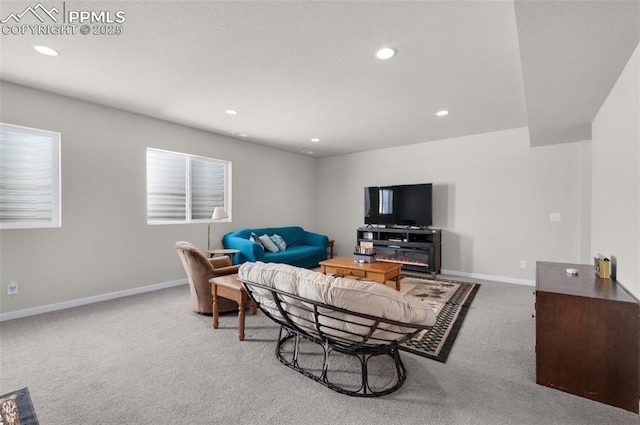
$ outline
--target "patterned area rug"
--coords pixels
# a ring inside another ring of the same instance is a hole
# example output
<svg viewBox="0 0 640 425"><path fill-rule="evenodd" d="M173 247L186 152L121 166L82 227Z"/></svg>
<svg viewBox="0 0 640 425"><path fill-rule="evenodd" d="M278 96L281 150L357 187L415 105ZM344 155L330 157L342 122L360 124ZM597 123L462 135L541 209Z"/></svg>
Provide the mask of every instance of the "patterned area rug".
<svg viewBox="0 0 640 425"><path fill-rule="evenodd" d="M401 292L420 298L432 306L438 315L435 325L429 330L422 332L399 347L399 349L445 363L447 359L469 307L479 288L480 284L444 279L438 279L434 280L410 276L404 276L401 282L402 287Z"/></svg>

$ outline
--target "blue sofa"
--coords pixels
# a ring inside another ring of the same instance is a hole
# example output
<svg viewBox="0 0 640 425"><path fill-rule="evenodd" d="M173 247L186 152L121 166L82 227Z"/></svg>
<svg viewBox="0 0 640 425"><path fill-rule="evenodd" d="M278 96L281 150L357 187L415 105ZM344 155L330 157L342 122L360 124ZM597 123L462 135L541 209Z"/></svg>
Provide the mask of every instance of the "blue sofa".
<svg viewBox="0 0 640 425"><path fill-rule="evenodd" d="M257 261L288 264L299 267L308 268L317 266L319 262L327 259L328 236L306 231L301 227L294 226L289 227L259 228L247 228L225 234L222 240L224 248L241 250L234 257L234 264ZM277 252L266 251L261 245L250 240L251 232L261 236L265 234L270 236L277 234L283 238L287 245L286 250Z"/></svg>

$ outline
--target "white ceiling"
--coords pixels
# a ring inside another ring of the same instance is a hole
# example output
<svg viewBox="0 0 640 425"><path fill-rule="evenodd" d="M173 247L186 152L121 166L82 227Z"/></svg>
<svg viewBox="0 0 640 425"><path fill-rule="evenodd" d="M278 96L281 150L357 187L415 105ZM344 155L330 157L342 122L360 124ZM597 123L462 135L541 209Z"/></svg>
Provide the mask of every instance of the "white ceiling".
<svg viewBox="0 0 640 425"><path fill-rule="evenodd" d="M122 35L0 35L0 79L26 85L228 135L238 131L249 135L242 139L296 152L311 150L319 157L425 142L529 125L532 146L589 139L591 122L640 39L640 0L559 1L500 0L496 1L160 1L97 2L71 1L43 1L46 8L55 5L61 10L124 11L126 15ZM37 4L37 0L29 2L1 1L0 20ZM382 46L394 46L399 54L387 61L379 61L373 54ZM30 46L41 43L60 51L58 58L39 55ZM443 108L451 111L447 118L437 118L434 113ZM21 23L38 23L33 16L25 15ZM226 115L226 108L240 111L236 116Z"/></svg>

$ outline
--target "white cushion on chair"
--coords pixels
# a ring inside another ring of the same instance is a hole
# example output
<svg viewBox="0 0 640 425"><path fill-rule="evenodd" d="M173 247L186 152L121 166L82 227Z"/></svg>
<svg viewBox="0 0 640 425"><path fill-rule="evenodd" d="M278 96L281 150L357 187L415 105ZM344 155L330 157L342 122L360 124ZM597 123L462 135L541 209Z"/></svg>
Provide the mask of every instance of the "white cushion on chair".
<svg viewBox="0 0 640 425"><path fill-rule="evenodd" d="M431 327L435 322L437 315L431 307L417 298L404 295L392 288L377 282L329 276L313 271L283 264L255 262L257 263L243 263L238 272L239 278L264 285L314 301L356 312L409 324L417 324ZM331 327L322 331L344 338L353 339L349 334L345 334L333 328L359 333L364 332L364 328L341 320L343 318L365 324L371 324L366 319L351 317L345 313L330 312L331 316L336 318L320 317L320 324ZM254 295L259 303L268 308L271 313L277 317L281 316L269 292L256 290ZM390 341L397 339L399 335L381 330L402 330L402 328L388 324L381 324L374 337ZM308 312L296 312L302 316L295 320L297 324L314 333L313 316ZM305 305L301 302L293 302L292 305Z"/></svg>

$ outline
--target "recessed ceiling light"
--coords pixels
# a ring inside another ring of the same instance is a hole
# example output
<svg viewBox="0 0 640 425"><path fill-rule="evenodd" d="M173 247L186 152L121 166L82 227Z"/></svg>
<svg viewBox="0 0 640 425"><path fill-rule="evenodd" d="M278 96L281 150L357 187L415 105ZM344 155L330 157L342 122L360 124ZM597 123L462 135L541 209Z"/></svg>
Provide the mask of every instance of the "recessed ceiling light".
<svg viewBox="0 0 640 425"><path fill-rule="evenodd" d="M316 143L320 141L320 139L318 138L312 138L311 141L312 142Z"/></svg>
<svg viewBox="0 0 640 425"><path fill-rule="evenodd" d="M58 56L59 52L49 47L41 45L34 45L33 48L38 52L45 55L50 56Z"/></svg>
<svg viewBox="0 0 640 425"><path fill-rule="evenodd" d="M449 113L449 111L447 110L441 110L437 112L436 111L436 116L441 117L447 116Z"/></svg>
<svg viewBox="0 0 640 425"><path fill-rule="evenodd" d="M225 113L231 115L237 115L238 113L238 111L230 109L226 110L225 109Z"/></svg>
<svg viewBox="0 0 640 425"><path fill-rule="evenodd" d="M232 134L239 137L248 137L248 134L240 132L236 132L238 131L232 133Z"/></svg>
<svg viewBox="0 0 640 425"><path fill-rule="evenodd" d="M395 56L396 52L397 52L396 49L390 47L386 47L381 49L376 52L376 57L382 60L390 59L391 57Z"/></svg>
<svg viewBox="0 0 640 425"><path fill-rule="evenodd" d="M310 150L302 150L301 152L304 154L310 155L314 154L314 152Z"/></svg>

